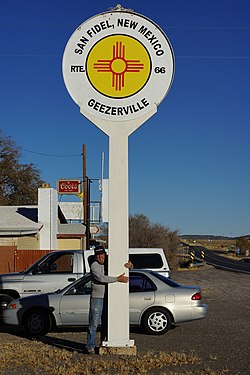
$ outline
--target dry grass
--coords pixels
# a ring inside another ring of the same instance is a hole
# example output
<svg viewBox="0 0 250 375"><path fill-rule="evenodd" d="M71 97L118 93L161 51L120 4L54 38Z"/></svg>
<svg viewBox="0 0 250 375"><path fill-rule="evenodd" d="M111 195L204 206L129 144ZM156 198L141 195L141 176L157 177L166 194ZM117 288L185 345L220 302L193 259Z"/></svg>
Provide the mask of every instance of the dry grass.
<svg viewBox="0 0 250 375"><path fill-rule="evenodd" d="M188 375L197 374L197 372L189 371L182 371L181 366L186 365L190 366L200 364L202 359L193 353L187 354L174 352L169 354L162 352L149 352L145 354L136 356L117 356L109 357L89 356L79 353L66 351L65 349L58 349L37 341L28 342L22 339L17 343L6 343L1 345L0 360L0 373L9 373L27 374L74 375L117 374L121 375L136 374L151 374L156 372L161 375ZM226 370L218 371L213 371L208 369L198 373L201 375L222 375L226 374ZM163 371L169 366L178 366L178 372L167 372ZM11 369L17 369L18 372L11 372Z"/></svg>
<svg viewBox="0 0 250 375"><path fill-rule="evenodd" d="M199 246L203 246L211 250L218 250L235 249L236 247L236 240L234 239L214 239L212 240L197 238L195 242L194 241L193 239L187 239L187 243L192 246L192 245Z"/></svg>
<svg viewBox="0 0 250 375"><path fill-rule="evenodd" d="M211 265L206 265L197 267L183 268L178 268L177 271L181 272L192 271L196 271L200 269L205 270L209 269L213 269L214 267Z"/></svg>

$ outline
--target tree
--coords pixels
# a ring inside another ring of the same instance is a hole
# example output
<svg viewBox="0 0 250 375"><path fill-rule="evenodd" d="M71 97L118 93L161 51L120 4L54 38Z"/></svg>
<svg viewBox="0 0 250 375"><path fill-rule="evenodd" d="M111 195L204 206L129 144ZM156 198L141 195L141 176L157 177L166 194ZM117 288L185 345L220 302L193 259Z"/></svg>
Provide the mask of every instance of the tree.
<svg viewBox="0 0 250 375"><path fill-rule="evenodd" d="M178 266L177 252L180 242L178 235L178 231L170 231L167 227L160 224L151 224L148 218L142 214L137 214L134 216L129 216L129 247L142 247L149 248L158 247L163 249L170 265L170 268L174 269Z"/></svg>
<svg viewBox="0 0 250 375"><path fill-rule="evenodd" d="M245 256L248 249L249 252L250 248L250 244L249 240L245 237L241 237L237 239L236 244L236 248L239 248L240 250L240 254L241 256Z"/></svg>
<svg viewBox="0 0 250 375"><path fill-rule="evenodd" d="M41 186L43 182L40 177L40 173L32 163L28 164L21 164L20 162L21 152L11 137L4 136L2 131L0 128L0 205L16 205L37 204L37 189Z"/></svg>

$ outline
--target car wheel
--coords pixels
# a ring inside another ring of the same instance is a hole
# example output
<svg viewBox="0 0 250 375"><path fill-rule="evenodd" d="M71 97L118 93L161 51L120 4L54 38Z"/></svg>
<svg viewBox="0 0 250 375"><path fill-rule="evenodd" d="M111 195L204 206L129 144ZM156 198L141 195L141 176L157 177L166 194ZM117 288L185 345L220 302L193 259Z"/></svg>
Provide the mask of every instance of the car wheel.
<svg viewBox="0 0 250 375"><path fill-rule="evenodd" d="M35 310L28 312L28 313L25 317L24 325L27 332L32 335L45 335L51 330L52 326L52 321L50 316L48 312L44 311Z"/></svg>
<svg viewBox="0 0 250 375"><path fill-rule="evenodd" d="M152 335L161 335L167 332L170 328L172 324L173 320L171 315L166 309L162 308L158 307L160 308L153 308L147 311L144 315L142 322L143 327L147 333L148 333Z"/></svg>

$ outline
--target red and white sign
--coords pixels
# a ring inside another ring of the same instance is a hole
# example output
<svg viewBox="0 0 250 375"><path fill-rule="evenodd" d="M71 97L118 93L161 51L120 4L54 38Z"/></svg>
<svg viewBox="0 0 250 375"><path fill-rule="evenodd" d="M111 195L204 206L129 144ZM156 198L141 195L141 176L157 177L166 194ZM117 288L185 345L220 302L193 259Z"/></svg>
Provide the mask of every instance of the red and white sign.
<svg viewBox="0 0 250 375"><path fill-rule="evenodd" d="M81 190L81 180L58 180L57 186L57 190L59 194L80 194Z"/></svg>

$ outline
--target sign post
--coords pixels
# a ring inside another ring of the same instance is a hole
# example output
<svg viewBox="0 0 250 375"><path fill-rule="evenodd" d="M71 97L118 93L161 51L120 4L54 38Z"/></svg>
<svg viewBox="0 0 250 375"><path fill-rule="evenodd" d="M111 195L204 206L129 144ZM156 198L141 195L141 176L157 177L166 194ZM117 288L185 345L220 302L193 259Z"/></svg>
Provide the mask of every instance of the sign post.
<svg viewBox="0 0 250 375"><path fill-rule="evenodd" d="M157 111L157 107L169 91L174 76L174 58L171 46L165 34L157 25L147 18L132 11L125 10L120 5L113 10L94 16L78 27L69 39L64 52L63 61L63 73L65 84L72 98L80 108L81 113L105 133L109 136L109 275L116 275L124 272L123 264L128 260L129 237L128 232L128 137ZM128 284L115 283L109 284L108 297L108 339L101 345L109 351L113 348L121 348L121 353L134 347L134 341L129 339L129 293Z"/></svg>

